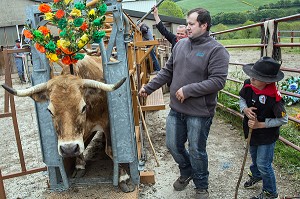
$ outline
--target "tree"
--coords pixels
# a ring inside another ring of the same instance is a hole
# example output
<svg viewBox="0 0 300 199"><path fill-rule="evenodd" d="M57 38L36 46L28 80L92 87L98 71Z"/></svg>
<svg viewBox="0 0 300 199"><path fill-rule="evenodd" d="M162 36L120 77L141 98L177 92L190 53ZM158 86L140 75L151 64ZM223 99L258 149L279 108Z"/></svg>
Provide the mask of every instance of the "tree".
<svg viewBox="0 0 300 199"><path fill-rule="evenodd" d="M158 7L159 13L159 14L169 16L181 18L184 18L184 15L182 9L174 2L170 0L166 0Z"/></svg>

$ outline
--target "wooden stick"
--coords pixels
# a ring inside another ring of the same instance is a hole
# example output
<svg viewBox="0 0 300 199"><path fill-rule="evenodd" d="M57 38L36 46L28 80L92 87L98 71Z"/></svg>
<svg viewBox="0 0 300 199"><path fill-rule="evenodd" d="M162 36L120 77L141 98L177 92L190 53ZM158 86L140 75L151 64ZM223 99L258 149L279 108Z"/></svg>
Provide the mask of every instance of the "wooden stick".
<svg viewBox="0 0 300 199"><path fill-rule="evenodd" d="M86 5L87 7L92 6L99 2L99 0L94 0L92 1L87 3Z"/></svg>
<svg viewBox="0 0 300 199"><path fill-rule="evenodd" d="M251 137L252 133L252 129L250 128L249 127L249 132L248 136L247 143L246 147L243 161L239 177L236 187L235 192L235 197L233 198L237 199L238 191L241 180L243 175L244 167L246 162L248 151L250 144Z"/></svg>
<svg viewBox="0 0 300 199"><path fill-rule="evenodd" d="M159 167L159 164L158 159L156 155L156 153L151 140L146 124L143 114L143 111L142 111L138 96L136 96L139 108L139 109L141 116L144 128L145 128L146 134L151 147L153 153L158 167Z"/></svg>

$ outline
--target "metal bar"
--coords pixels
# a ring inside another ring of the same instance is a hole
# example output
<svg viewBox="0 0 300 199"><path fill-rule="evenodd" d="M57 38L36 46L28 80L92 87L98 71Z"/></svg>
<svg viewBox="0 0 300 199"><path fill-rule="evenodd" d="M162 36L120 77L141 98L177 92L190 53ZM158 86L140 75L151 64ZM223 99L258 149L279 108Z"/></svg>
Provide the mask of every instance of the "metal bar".
<svg viewBox="0 0 300 199"><path fill-rule="evenodd" d="M276 47L300 47L300 43L278 43L273 45Z"/></svg>
<svg viewBox="0 0 300 199"><path fill-rule="evenodd" d="M7 49L4 49L3 52L3 56L5 68L5 84L6 84L11 87L12 85L11 76L10 72L11 70L8 59ZM5 91L4 102L4 112L9 112L9 93Z"/></svg>
<svg viewBox="0 0 300 199"><path fill-rule="evenodd" d="M12 113L8 112L10 113L6 113L0 114L0 118L11 117L12 115Z"/></svg>
<svg viewBox="0 0 300 199"><path fill-rule="evenodd" d="M15 135L18 151L21 168L23 172L27 170L26 169L24 157L21 141L18 125L18 123L16 113L14 98L13 96L10 96L11 110L12 114L12 118L14 129Z"/></svg>
<svg viewBox="0 0 300 199"><path fill-rule="evenodd" d="M35 173L43 171L47 171L47 167L43 167L41 168L31 169L24 172L20 172L7 175L3 176L2 175L3 180L12 178L17 177L23 176L26 175Z"/></svg>
<svg viewBox="0 0 300 199"><path fill-rule="evenodd" d="M4 188L4 184L3 179L4 181L1 171L1 167L0 170L0 198L2 199L6 199L5 189Z"/></svg>
<svg viewBox="0 0 300 199"><path fill-rule="evenodd" d="M279 140L285 144L291 147L300 152L300 147L296 145L291 142L280 136L279 135Z"/></svg>
<svg viewBox="0 0 300 199"><path fill-rule="evenodd" d="M151 10L146 13L141 19L137 21L137 25L139 25L150 13L151 15L151 11L152 13L154 9L152 7ZM156 8L157 7L165 0L161 0L156 4Z"/></svg>

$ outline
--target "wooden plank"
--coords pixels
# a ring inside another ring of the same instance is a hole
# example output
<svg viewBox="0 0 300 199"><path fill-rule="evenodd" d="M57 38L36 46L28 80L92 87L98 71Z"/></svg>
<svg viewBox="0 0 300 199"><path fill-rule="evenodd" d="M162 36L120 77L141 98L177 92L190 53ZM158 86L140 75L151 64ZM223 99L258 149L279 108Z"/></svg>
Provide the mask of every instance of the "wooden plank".
<svg viewBox="0 0 300 199"><path fill-rule="evenodd" d="M146 101L146 105L141 107L143 111L160 110L164 110L165 108L165 104L164 102L162 88L159 88L150 95L147 97Z"/></svg>

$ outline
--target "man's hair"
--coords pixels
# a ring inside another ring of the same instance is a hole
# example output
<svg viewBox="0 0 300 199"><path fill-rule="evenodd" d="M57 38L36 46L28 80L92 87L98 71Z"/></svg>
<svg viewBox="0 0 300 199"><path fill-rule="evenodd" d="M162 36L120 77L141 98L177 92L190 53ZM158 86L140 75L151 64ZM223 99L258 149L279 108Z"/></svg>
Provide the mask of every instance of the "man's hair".
<svg viewBox="0 0 300 199"><path fill-rule="evenodd" d="M185 28L185 32L187 35L187 32L186 25L178 25L177 29L180 28Z"/></svg>
<svg viewBox="0 0 300 199"><path fill-rule="evenodd" d="M209 31L211 26L211 17L209 11L205 10L207 9L201 8L196 8L191 10L187 13L187 17L188 16L195 12L198 14L197 19L197 20L199 24L199 25L207 23L207 31Z"/></svg>

